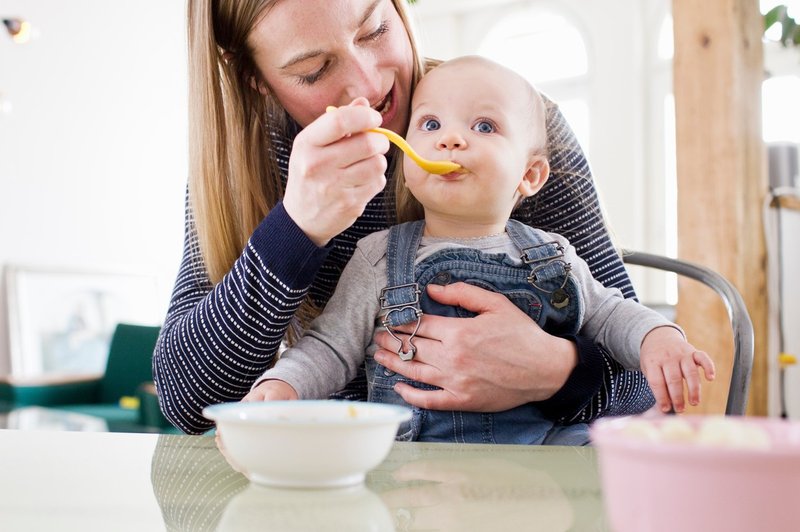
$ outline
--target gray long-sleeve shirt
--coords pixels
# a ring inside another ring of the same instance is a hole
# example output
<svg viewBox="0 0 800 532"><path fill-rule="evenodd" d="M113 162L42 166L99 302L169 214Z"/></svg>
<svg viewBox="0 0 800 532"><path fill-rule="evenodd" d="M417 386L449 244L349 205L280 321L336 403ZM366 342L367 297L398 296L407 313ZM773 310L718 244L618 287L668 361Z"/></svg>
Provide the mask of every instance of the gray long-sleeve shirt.
<svg viewBox="0 0 800 532"><path fill-rule="evenodd" d="M296 390L300 399L321 399L340 389L353 378L366 355L374 353L377 347L373 340L380 311L379 299L381 289L387 285L386 264L387 231L380 231L361 239L353 256L345 268L335 291L324 310L314 321L297 344L283 353L274 367L256 381L256 386L265 379L277 379L287 382ZM639 347L647 333L659 326L671 326L680 329L659 314L630 299L626 299L618 289L605 287L593 278L588 267L564 237L542 232L548 240L556 240L565 248L564 260L572 265L572 272L580 289L584 310L580 333L608 349L622 365L629 369L639 368ZM464 240L423 237L415 259L417 263L440 249L456 247L469 247L489 253L503 252L516 259L520 253L505 233L484 238Z"/></svg>

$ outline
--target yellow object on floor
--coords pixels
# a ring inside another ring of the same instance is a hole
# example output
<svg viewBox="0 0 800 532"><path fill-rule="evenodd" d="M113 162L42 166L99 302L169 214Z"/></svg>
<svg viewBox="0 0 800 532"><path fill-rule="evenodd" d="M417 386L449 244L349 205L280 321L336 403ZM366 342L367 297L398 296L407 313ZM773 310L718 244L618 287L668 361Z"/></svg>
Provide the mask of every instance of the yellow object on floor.
<svg viewBox="0 0 800 532"><path fill-rule="evenodd" d="M140 402L139 398L132 396L122 396L119 401L119 406L124 409L132 410L136 410L139 408Z"/></svg>

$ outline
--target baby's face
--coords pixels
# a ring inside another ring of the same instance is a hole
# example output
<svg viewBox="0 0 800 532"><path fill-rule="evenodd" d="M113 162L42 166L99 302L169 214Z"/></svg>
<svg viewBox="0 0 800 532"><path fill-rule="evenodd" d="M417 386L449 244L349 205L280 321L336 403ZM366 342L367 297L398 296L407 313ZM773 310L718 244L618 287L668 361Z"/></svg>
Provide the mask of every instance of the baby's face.
<svg viewBox="0 0 800 532"><path fill-rule="evenodd" d="M518 189L531 159L533 130L530 91L526 84L513 73L483 60L472 58L448 63L434 69L422 79L413 97L407 140L419 154L428 159L454 161L462 166L466 172L440 176L427 173L406 157L404 163L404 172L408 188L423 205L427 215L433 212L478 221L504 220L508 217L519 197Z"/></svg>

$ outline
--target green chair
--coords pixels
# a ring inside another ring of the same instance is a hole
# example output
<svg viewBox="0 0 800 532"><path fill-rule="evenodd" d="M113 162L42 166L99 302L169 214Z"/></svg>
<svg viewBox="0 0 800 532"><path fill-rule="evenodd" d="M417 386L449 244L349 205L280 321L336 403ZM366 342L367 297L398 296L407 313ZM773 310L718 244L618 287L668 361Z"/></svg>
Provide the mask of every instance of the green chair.
<svg viewBox="0 0 800 532"><path fill-rule="evenodd" d="M12 408L39 406L99 417L105 420L110 431L121 432L176 432L153 402L158 399L152 392L152 356L160 329L156 326L118 324L112 336L105 373L100 378L43 383L0 382L0 400Z"/></svg>

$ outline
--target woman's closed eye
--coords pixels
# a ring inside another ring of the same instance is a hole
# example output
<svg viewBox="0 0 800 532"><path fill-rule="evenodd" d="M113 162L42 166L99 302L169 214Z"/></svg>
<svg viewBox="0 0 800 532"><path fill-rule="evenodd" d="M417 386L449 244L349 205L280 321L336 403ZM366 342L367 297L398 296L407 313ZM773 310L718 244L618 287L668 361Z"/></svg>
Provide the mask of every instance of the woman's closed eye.
<svg viewBox="0 0 800 532"><path fill-rule="evenodd" d="M331 60L326 60L320 68L313 72L309 74L303 75L298 76L298 83L305 85L310 85L318 81L325 73L330 67L332 62Z"/></svg>
<svg viewBox="0 0 800 532"><path fill-rule="evenodd" d="M333 62L332 60L326 60L324 64L317 70L309 74L297 76L299 83L305 85L310 85L320 80L325 73L329 70ZM375 30L364 36L359 39L362 42L368 43L377 41L389 31L388 21L382 21Z"/></svg>
<svg viewBox="0 0 800 532"><path fill-rule="evenodd" d="M383 35L389 31L389 26L387 20L383 20L375 30L360 39L364 42L376 41L380 39Z"/></svg>

